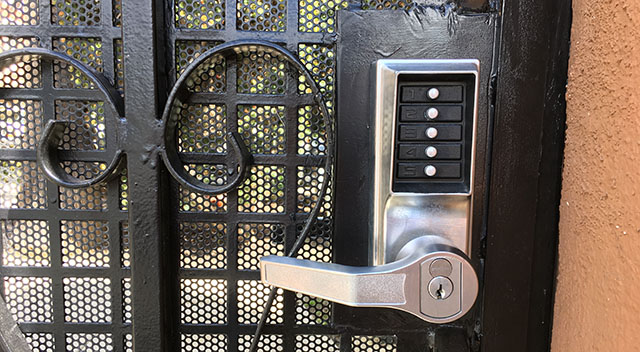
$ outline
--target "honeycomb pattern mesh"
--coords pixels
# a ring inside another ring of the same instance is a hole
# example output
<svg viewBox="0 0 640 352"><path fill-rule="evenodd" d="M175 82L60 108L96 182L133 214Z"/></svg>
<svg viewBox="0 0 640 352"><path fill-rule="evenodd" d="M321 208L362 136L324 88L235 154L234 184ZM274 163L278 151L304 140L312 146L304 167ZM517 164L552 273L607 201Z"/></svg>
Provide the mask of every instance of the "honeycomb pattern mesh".
<svg viewBox="0 0 640 352"><path fill-rule="evenodd" d="M238 131L241 135L250 152L256 154L284 154L286 145L285 136L285 126L284 122L285 116L285 106L274 106L238 105Z"/></svg>
<svg viewBox="0 0 640 352"><path fill-rule="evenodd" d="M4 295L10 310L15 320L20 323L28 322L47 323L52 321L52 284L51 279L38 277L4 277Z"/></svg>
<svg viewBox="0 0 640 352"><path fill-rule="evenodd" d="M269 286L264 285L261 281L255 280L238 280L237 294L238 308L238 322L241 324L257 324L261 314L264 309L264 305L271 289ZM283 319L284 298L282 289L277 289L276 297L267 320L267 324L283 324Z"/></svg>
<svg viewBox="0 0 640 352"><path fill-rule="evenodd" d="M361 336L357 335L352 337L351 346L352 352L393 352L397 351L397 340L396 336Z"/></svg>
<svg viewBox="0 0 640 352"><path fill-rule="evenodd" d="M237 29L247 31L261 31L282 32L286 31L286 0L236 0L237 9L236 14L236 21Z"/></svg>
<svg viewBox="0 0 640 352"><path fill-rule="evenodd" d="M177 28L200 29L213 29L217 30L224 29L225 25L225 0L177 0L174 5L175 21L175 25Z"/></svg>
<svg viewBox="0 0 640 352"><path fill-rule="evenodd" d="M329 301L306 295L300 293L296 293L296 323L300 325L330 325L332 314L332 303Z"/></svg>
<svg viewBox="0 0 640 352"><path fill-rule="evenodd" d="M71 221L63 220L61 223L61 243L62 247L61 251L62 255L63 266L78 267L108 267L110 258L109 237L109 230L107 222L95 221Z"/></svg>
<svg viewBox="0 0 640 352"><path fill-rule="evenodd" d="M252 167L247 178L238 190L238 211L242 212L263 213L283 213L285 204L285 168L280 166L270 166L258 165Z"/></svg>
<svg viewBox="0 0 640 352"><path fill-rule="evenodd" d="M44 178L35 161L4 160L0 160L0 181L1 185L0 200L0 209L43 209L47 208L47 189Z"/></svg>
<svg viewBox="0 0 640 352"><path fill-rule="evenodd" d="M122 281L122 298L123 302L122 307L122 318L124 323L132 323L132 284L130 278L124 278Z"/></svg>
<svg viewBox="0 0 640 352"><path fill-rule="evenodd" d="M302 32L322 32L331 33L335 32L336 26L336 18L337 10L346 8L348 5L348 1L344 0L298 0L299 11L298 15L299 31Z"/></svg>
<svg viewBox="0 0 640 352"><path fill-rule="evenodd" d="M123 169L120 175L119 182L119 198L120 210L124 211L128 210L129 199L128 195L129 191L128 178L127 169Z"/></svg>
<svg viewBox="0 0 640 352"><path fill-rule="evenodd" d="M28 61L21 61L12 65L6 65L0 68L0 88L38 88L42 87L41 66L39 58L32 58ZM39 39L35 37L14 37L0 36L0 52L16 49L35 47L40 45ZM0 21L2 21L3 16L0 16ZM0 4L5 3L0 0Z"/></svg>
<svg viewBox="0 0 640 352"><path fill-rule="evenodd" d="M100 24L100 0L51 0L51 20L52 24L67 26L94 26Z"/></svg>
<svg viewBox="0 0 640 352"><path fill-rule="evenodd" d="M226 62L222 57L214 56L205 61L198 69L193 72L187 85L190 90L197 92L224 92L226 81ZM179 77L189 64L205 52L215 47L220 42L185 40L176 42L175 58L177 77Z"/></svg>
<svg viewBox="0 0 640 352"><path fill-rule="evenodd" d="M227 351L227 336L220 334L181 334L181 350L185 352L198 352L221 351Z"/></svg>
<svg viewBox="0 0 640 352"><path fill-rule="evenodd" d="M242 93L267 94L284 94L286 90L286 65L283 60L262 49L245 51L238 55L237 72L237 92Z"/></svg>
<svg viewBox="0 0 640 352"><path fill-rule="evenodd" d="M120 240L121 247L120 252L121 250L121 266L124 268L129 268L131 265L131 250L130 252L131 244L131 240L129 232L129 226L127 221L123 221L120 225L120 230L121 242Z"/></svg>
<svg viewBox="0 0 640 352"><path fill-rule="evenodd" d="M107 187L102 185L97 185L79 189L75 189L59 187L59 204L61 209L92 210L107 210ZM63 162L62 165L67 173L74 177L81 179L85 179L95 177L106 168L106 164L102 163L68 162Z"/></svg>
<svg viewBox="0 0 640 352"><path fill-rule="evenodd" d="M259 261L262 256L269 255L284 255L284 225L280 224L246 223L238 224L237 237L238 259L237 257L238 269L245 270L259 270Z"/></svg>
<svg viewBox="0 0 640 352"><path fill-rule="evenodd" d="M227 285L225 280L207 279L183 279L181 282L181 322L184 324L226 324L227 320Z"/></svg>
<svg viewBox="0 0 640 352"><path fill-rule="evenodd" d="M123 343L124 351L127 352L133 352L133 335L131 334L125 334Z"/></svg>
<svg viewBox="0 0 640 352"><path fill-rule="evenodd" d="M56 120L69 121L69 125L65 129L64 134L60 143L60 149L71 150L104 150L106 146L106 138L104 108L103 102L71 101L65 101L59 100L55 102Z"/></svg>
<svg viewBox="0 0 640 352"><path fill-rule="evenodd" d="M331 46L316 44L307 44L303 43L298 45L298 55L300 60L305 66L318 86L325 99L329 111L332 112L333 107L335 76L335 49ZM311 93L310 87L306 82L304 76L299 76L299 80L298 89L300 93Z"/></svg>
<svg viewBox="0 0 640 352"><path fill-rule="evenodd" d="M226 107L223 105L211 104L190 104L181 109L177 127L178 133L178 152L225 153L227 149L226 138Z"/></svg>
<svg viewBox="0 0 640 352"><path fill-rule="evenodd" d="M24 90L9 90L0 100L0 226L2 260L0 264L1 294L23 330L33 351L99 351L132 350L130 257L127 220L128 196L127 172L123 170L122 177L103 185L80 190L61 188L46 180L36 161L36 149L45 124L49 119L69 121L60 147L63 169L71 175L83 179L96 176L106 167L115 141L113 112L93 83L77 69L61 62L46 63L35 56L0 68L0 88L19 88ZM0 36L0 52L27 47L41 47L67 54L103 74L124 95L124 66L122 32L112 28L122 25L122 0L0 0L0 26L14 26Z"/></svg>
<svg viewBox="0 0 640 352"><path fill-rule="evenodd" d="M117 39L113 41L114 45L114 61L115 77L114 84L115 82L115 87L121 94L124 98L124 69L123 48L123 44L121 39Z"/></svg>
<svg viewBox="0 0 640 352"><path fill-rule="evenodd" d="M197 212L214 213L227 212L227 199L226 194L214 195L208 195L195 192L180 187L180 198L179 203L181 212Z"/></svg>
<svg viewBox="0 0 640 352"><path fill-rule="evenodd" d="M326 128L321 115L320 110L317 106L304 106L298 108L297 131L298 149L297 153L303 155L326 155L326 141L327 143Z"/></svg>
<svg viewBox="0 0 640 352"><path fill-rule="evenodd" d="M224 185L227 180L227 169L225 165L219 164L212 165L210 164L187 164L184 168L190 175L194 177L198 180L206 184L219 185Z"/></svg>
<svg viewBox="0 0 640 352"><path fill-rule="evenodd" d="M112 18L113 26L116 27L121 27L122 25L122 0L113 0L112 3Z"/></svg>
<svg viewBox="0 0 640 352"><path fill-rule="evenodd" d="M2 238L2 254L4 266L34 266L45 267L50 265L51 260L49 227L47 222L42 220L0 220L0 235Z"/></svg>
<svg viewBox="0 0 640 352"><path fill-rule="evenodd" d="M283 342L283 335L275 335L263 334L260 338L258 345L258 351L265 352L277 352L284 351ZM240 335L238 342L238 351L242 352L249 351L252 342L254 337L253 335Z"/></svg>
<svg viewBox="0 0 640 352"><path fill-rule="evenodd" d="M11 100L0 99L0 149L35 149L40 136L42 132L42 107L40 101L33 100L29 100L9 99Z"/></svg>
<svg viewBox="0 0 640 352"><path fill-rule="evenodd" d="M299 213L309 213L319 200L320 188L325 181L325 172L324 168L318 167L310 167L298 166L297 171L297 208ZM331 215L332 185L330 182L328 188L325 194L319 216L323 217L327 217Z"/></svg>
<svg viewBox="0 0 640 352"><path fill-rule="evenodd" d="M65 303L65 321L76 323L111 323L111 287L109 278L77 277L69 277L63 279L63 283Z"/></svg>
<svg viewBox="0 0 640 352"><path fill-rule="evenodd" d="M221 223L210 223L199 222L195 223L180 223L180 260L182 268L221 269L225 269L227 260L226 255L226 246L227 232L226 225Z"/></svg>
<svg viewBox="0 0 640 352"><path fill-rule="evenodd" d="M108 333L75 333L66 335L66 351L107 352L114 351L112 334Z"/></svg>
<svg viewBox="0 0 640 352"><path fill-rule="evenodd" d="M0 0L0 25L17 26L30 26L37 25L39 21L38 0Z"/></svg>
<svg viewBox="0 0 640 352"><path fill-rule="evenodd" d="M98 38L56 38L53 42L53 49L60 52L64 53L73 58L80 61L84 64L89 66L100 72L103 72L102 41ZM94 84L80 71L76 68L62 62L59 62L54 65L54 86L57 88L81 88L85 89L94 88Z"/></svg>
<svg viewBox="0 0 640 352"><path fill-rule="evenodd" d="M26 339L29 344L34 352L54 352L55 343L55 339L53 334L41 333L26 333L25 336Z"/></svg>
<svg viewBox="0 0 640 352"><path fill-rule="evenodd" d="M340 352L340 335L296 335L296 352Z"/></svg>
<svg viewBox="0 0 640 352"><path fill-rule="evenodd" d="M367 10L396 10L400 9L409 10L414 6L414 2L411 0L362 0L362 9Z"/></svg>
<svg viewBox="0 0 640 352"><path fill-rule="evenodd" d="M310 232L303 245L302 249L298 255L298 258L322 262L331 262L332 258L332 222L328 219L320 219L313 224ZM296 229L298 234L302 232L303 224L298 224Z"/></svg>

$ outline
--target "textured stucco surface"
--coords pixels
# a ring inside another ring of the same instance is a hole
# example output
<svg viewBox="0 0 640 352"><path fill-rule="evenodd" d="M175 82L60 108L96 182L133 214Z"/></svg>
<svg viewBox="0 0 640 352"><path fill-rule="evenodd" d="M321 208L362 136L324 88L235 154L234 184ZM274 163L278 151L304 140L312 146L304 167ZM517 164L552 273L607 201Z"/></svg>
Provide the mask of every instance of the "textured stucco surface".
<svg viewBox="0 0 640 352"><path fill-rule="evenodd" d="M567 128L560 221L559 268L555 305L552 350L556 352L589 351L640 351L640 114L638 110L640 106L640 1L584 0L573 0L574 12L572 28L568 91Z"/></svg>

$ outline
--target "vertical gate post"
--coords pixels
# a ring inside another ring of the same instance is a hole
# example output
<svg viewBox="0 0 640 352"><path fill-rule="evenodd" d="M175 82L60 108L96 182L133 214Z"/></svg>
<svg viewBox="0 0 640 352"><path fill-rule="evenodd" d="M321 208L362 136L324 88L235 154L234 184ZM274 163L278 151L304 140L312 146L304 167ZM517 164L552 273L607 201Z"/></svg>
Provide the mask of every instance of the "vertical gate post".
<svg viewBox="0 0 640 352"><path fill-rule="evenodd" d="M165 91L158 88L157 82L163 66L157 51L162 49L163 21L162 7L153 0L123 0L123 31L125 86L125 110L128 126L128 134L125 147L128 157L128 176L130 193L130 228L132 248L132 272L133 342L135 351L161 352L174 350L171 345L174 340L170 330L170 313L166 304L168 276L163 254L167 237L162 214L167 192L162 192L163 168L157 150L161 134L159 119L165 98L158 93Z"/></svg>

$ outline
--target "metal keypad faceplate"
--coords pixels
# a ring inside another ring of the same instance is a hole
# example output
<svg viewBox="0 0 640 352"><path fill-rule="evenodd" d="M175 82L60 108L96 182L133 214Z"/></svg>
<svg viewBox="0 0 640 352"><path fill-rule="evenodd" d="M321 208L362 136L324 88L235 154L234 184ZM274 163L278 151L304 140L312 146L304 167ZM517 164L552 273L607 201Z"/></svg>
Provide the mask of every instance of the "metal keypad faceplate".
<svg viewBox="0 0 640 352"><path fill-rule="evenodd" d="M470 251L471 212L479 67L479 61L472 59L450 60L392 60L378 60L375 64L375 147L374 154L375 165L372 242L372 265L381 265L394 261L400 249L410 241L421 236L433 235L442 237L445 243L459 249L468 255Z"/></svg>

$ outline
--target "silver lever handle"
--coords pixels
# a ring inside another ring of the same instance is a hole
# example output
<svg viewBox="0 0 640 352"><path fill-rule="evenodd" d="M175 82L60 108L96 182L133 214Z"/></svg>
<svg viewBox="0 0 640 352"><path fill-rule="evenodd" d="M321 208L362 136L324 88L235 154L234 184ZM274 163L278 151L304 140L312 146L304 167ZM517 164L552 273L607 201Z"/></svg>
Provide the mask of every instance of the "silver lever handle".
<svg viewBox="0 0 640 352"><path fill-rule="evenodd" d="M413 314L426 321L434 323L446 323L457 319L468 312L475 302L478 290L477 276L466 255L456 248L436 242L437 236L425 236L413 240L403 247L395 261L384 265L369 267L356 267L337 264L315 262L287 257L271 256L263 257L260 262L262 281L267 284L355 307L379 307L399 309Z"/></svg>

